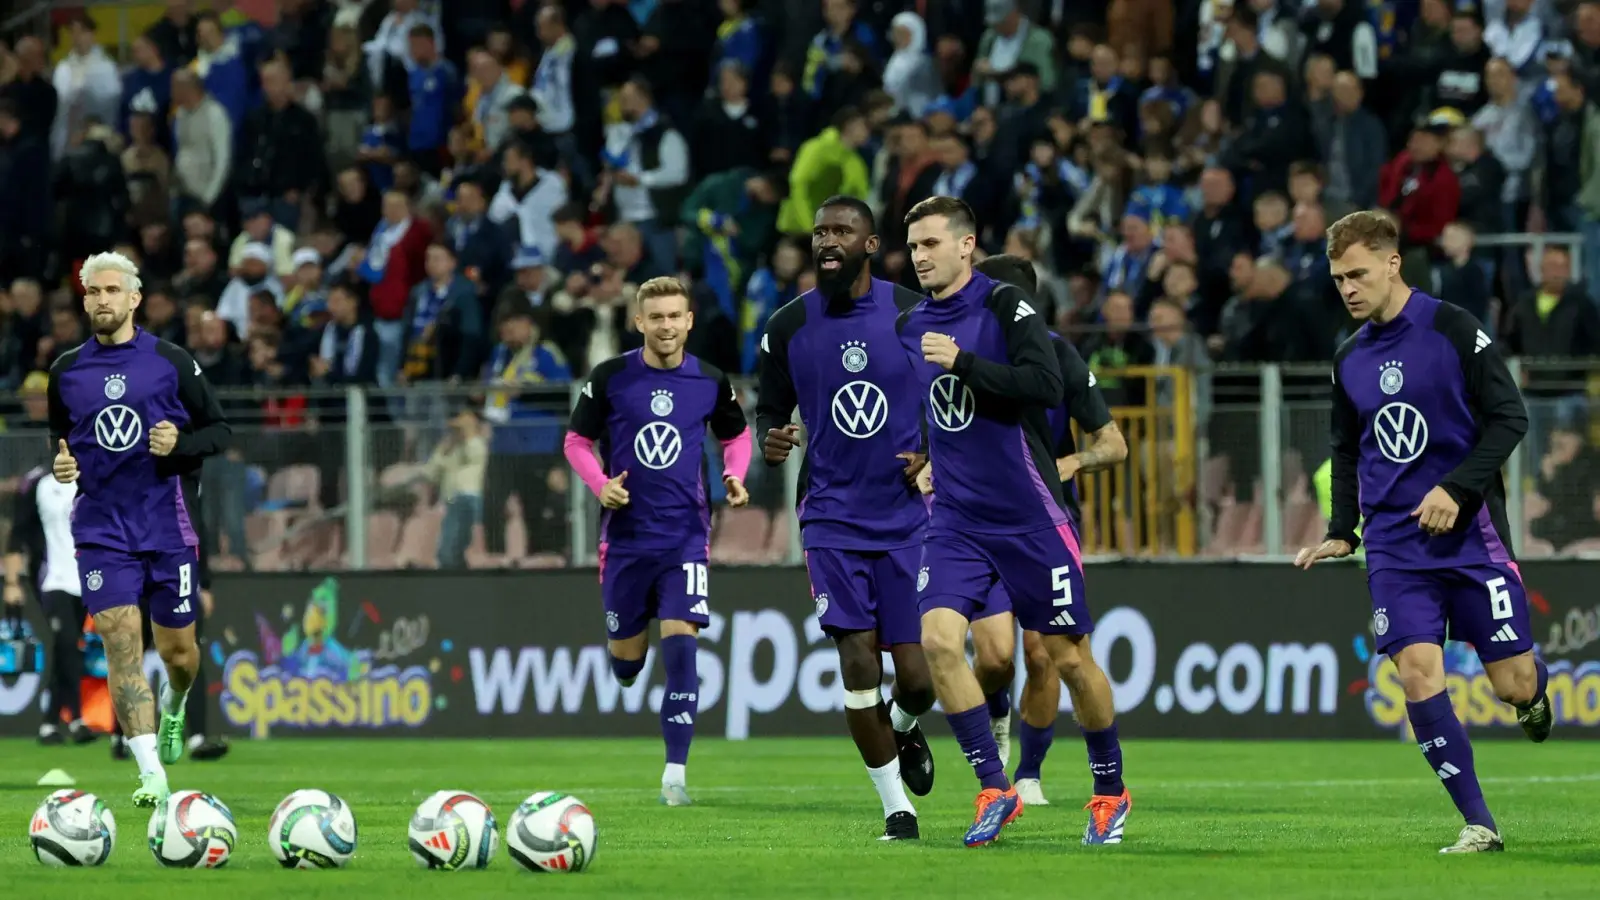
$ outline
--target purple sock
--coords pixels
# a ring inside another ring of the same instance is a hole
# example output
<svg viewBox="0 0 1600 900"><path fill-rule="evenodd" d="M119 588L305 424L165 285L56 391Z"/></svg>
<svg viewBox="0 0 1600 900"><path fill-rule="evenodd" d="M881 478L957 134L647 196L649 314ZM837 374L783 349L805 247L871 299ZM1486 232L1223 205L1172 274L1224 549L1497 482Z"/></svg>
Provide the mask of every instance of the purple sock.
<svg viewBox="0 0 1600 900"><path fill-rule="evenodd" d="M1098 796L1119 796L1126 790L1122 778L1122 757L1117 727L1114 722L1109 728L1098 731L1082 730L1086 742L1089 764L1094 782L1094 794Z"/></svg>
<svg viewBox="0 0 1600 900"><path fill-rule="evenodd" d="M946 718L975 774L984 788L1009 789L1010 784L1004 773L994 738L989 726L989 712L986 704L958 713L947 713Z"/></svg>
<svg viewBox="0 0 1600 900"><path fill-rule="evenodd" d="M1484 800L1474 767L1473 752L1465 729L1455 714L1447 692L1440 693L1423 701L1407 703L1408 715L1416 737L1429 766L1439 777L1467 824L1484 826L1497 833L1497 828Z"/></svg>
<svg viewBox="0 0 1600 900"><path fill-rule="evenodd" d="M660 650L666 674L666 682L660 710L662 732L666 747L666 762L670 764L686 764L694 729L694 718L697 714L698 682L696 667L697 646L695 637L687 635L675 635L661 639Z"/></svg>
<svg viewBox="0 0 1600 900"><path fill-rule="evenodd" d="M987 696L986 701L989 717L993 719L1009 718L1012 707L1012 701L1010 689L1010 685Z"/></svg>
<svg viewBox="0 0 1600 900"><path fill-rule="evenodd" d="M1039 779L1043 762L1053 742L1054 724L1040 729L1030 725L1025 720L1020 722L1020 750L1019 763L1013 778L1018 781L1026 778Z"/></svg>

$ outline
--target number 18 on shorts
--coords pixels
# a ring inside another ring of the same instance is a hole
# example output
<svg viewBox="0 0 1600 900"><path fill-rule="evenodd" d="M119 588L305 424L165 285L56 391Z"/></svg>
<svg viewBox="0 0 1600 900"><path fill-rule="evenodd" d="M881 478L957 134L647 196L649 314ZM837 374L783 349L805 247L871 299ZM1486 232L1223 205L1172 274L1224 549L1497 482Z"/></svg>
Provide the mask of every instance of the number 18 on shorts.
<svg viewBox="0 0 1600 900"><path fill-rule="evenodd" d="M708 585L708 566L705 559L683 561L683 555L674 551L664 554L622 553L612 549L601 549L600 575L608 638L618 640L635 636L644 631L651 620L681 620L704 627L709 624Z"/></svg>

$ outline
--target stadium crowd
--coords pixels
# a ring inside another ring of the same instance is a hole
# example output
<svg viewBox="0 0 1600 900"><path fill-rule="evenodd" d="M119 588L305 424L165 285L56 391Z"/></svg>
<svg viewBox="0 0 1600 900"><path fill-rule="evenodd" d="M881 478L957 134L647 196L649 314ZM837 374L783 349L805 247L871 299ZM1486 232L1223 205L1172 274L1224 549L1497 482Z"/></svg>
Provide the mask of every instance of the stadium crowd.
<svg viewBox="0 0 1600 900"><path fill-rule="evenodd" d="M374 446L375 463L410 460L445 495L435 563L460 564L478 520L491 557L513 556L498 511L516 494L529 550L561 551L567 482L558 452L566 384L606 357L641 345L629 308L634 286L655 275L680 274L692 284L697 321L688 350L731 373L751 373L766 317L813 282L808 239L813 209L831 193L866 197L879 215L879 275L915 287L899 222L911 205L937 193L965 198L982 220L981 249L1033 259L1045 307L1097 372L1150 363L1206 371L1216 363L1328 361L1349 325L1324 259L1324 227L1350 209L1384 206L1401 221L1407 280L1468 309L1513 353L1539 357L1600 355L1600 0L580 0L282 0L272 25L190 0L168 0L166 14L115 59L93 8L63 21L58 48L26 35L0 46L0 383L24 395L7 427L41 422L43 374L55 357L86 337L75 266L87 254L113 247L139 263L144 279L143 326L190 348L217 387L406 387L406 398L371 407L372 420L402 422L441 412L416 387L481 384L487 400L457 413L445 440ZM1600 535L1600 470L1580 434L1587 398L1566 373L1542 390L1558 412L1536 443L1541 500L1552 546ZM213 530L247 564L243 470L254 446L218 468ZM270 426L341 422L343 400L229 401ZM1551 244L1530 267L1522 252L1478 247L1479 237L1527 231L1580 232L1576 280L1571 249ZM331 509L339 503L340 453L297 431L316 470L301 498ZM1239 453L1211 500L1249 503L1256 460ZM1112 404L1151 404L1137 379L1102 381ZM1213 434L1214 443L1249 446L1254 438Z"/></svg>

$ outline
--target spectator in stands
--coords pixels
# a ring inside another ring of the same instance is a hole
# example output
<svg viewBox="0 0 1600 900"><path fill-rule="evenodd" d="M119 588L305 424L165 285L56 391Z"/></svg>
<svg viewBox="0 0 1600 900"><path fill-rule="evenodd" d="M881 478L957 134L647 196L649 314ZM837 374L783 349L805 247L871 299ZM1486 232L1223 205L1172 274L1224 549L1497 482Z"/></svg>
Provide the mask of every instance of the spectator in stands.
<svg viewBox="0 0 1600 900"><path fill-rule="evenodd" d="M1241 132L1223 158L1239 179L1248 181L1252 195L1270 190L1279 191L1286 189L1289 169L1294 162L1314 154L1309 121L1302 106L1290 98L1285 77L1277 71L1260 71L1255 74L1252 87L1253 109Z"/></svg>
<svg viewBox="0 0 1600 900"><path fill-rule="evenodd" d="M866 164L859 152L871 136L865 115L853 108L844 108L835 115L832 125L800 146L789 174L789 195L779 214L779 230L786 234L810 234L813 213L823 200L835 194L860 197L867 196L871 188L870 178Z"/></svg>
<svg viewBox="0 0 1600 900"><path fill-rule="evenodd" d="M390 11L382 20L374 37L363 46L367 59L369 77L378 90L393 95L403 96L406 92L407 74L416 62L412 55L415 46L411 43L411 30L420 24L429 27L435 36L435 50L444 51L443 38L437 17L419 9L419 0L392 0Z"/></svg>
<svg viewBox="0 0 1600 900"><path fill-rule="evenodd" d="M1561 245L1551 244L1546 246L1540 262L1540 283L1509 308L1503 336L1511 353L1533 357L1582 357L1600 354L1600 312L1587 297L1581 285L1572 284L1569 277L1571 259L1569 250ZM1564 378L1571 384L1581 387L1586 378L1580 374L1576 379Z"/></svg>
<svg viewBox="0 0 1600 900"><path fill-rule="evenodd" d="M272 253L272 271L279 279L290 278L294 272L293 256L295 248L295 234L291 229L274 221L272 210L268 204L258 201L246 203L242 212L242 231L235 239L229 250L229 268L231 272L238 269L246 247L254 242L269 247Z"/></svg>
<svg viewBox="0 0 1600 900"><path fill-rule="evenodd" d="M689 131L689 155L696 178L702 178L736 169L749 169L763 166L769 156L763 142L769 132L750 100L749 75L737 61L721 64L717 71L714 95L705 98L696 112Z"/></svg>
<svg viewBox="0 0 1600 900"><path fill-rule="evenodd" d="M1247 123L1255 111L1254 86L1257 73L1275 72L1285 85L1293 80L1290 68L1263 50L1259 35L1261 31L1260 16L1252 6L1240 3L1234 5L1225 25L1224 36L1232 48L1217 68L1216 85L1213 96L1220 102L1224 120L1234 123Z"/></svg>
<svg viewBox="0 0 1600 900"><path fill-rule="evenodd" d="M40 339L36 346L35 369L48 370L58 357L82 344L88 337L81 310L70 298L60 297L51 303L49 334Z"/></svg>
<svg viewBox="0 0 1600 900"><path fill-rule="evenodd" d="M1539 16L1533 12L1534 0L1506 0L1498 6L1498 14L1488 21L1482 38L1488 50L1498 57L1506 59L1518 73L1529 72L1537 66L1539 53L1545 41L1544 28Z"/></svg>
<svg viewBox="0 0 1600 900"><path fill-rule="evenodd" d="M1503 193L1506 174L1497 157L1484 152L1484 136L1471 124L1458 127L1450 133L1446 150L1446 155L1460 185L1460 199L1457 217L1471 225L1477 234L1497 234L1501 232L1504 219Z"/></svg>
<svg viewBox="0 0 1600 900"><path fill-rule="evenodd" d="M575 203L569 203L557 209L553 216L558 242L552 265L562 274L588 271L590 266L603 260L605 256L599 229L587 225L588 213L587 208Z"/></svg>
<svg viewBox="0 0 1600 900"><path fill-rule="evenodd" d="M738 297L757 261L774 243L783 176L782 172L764 173L746 167L723 172L702 180L682 205L682 223L688 233L684 247L685 267L700 274L724 312L737 320L740 316Z"/></svg>
<svg viewBox="0 0 1600 900"><path fill-rule="evenodd" d="M1573 72L1584 85L1589 96L1600 96L1600 3L1595 0L1580 0L1575 10L1571 37L1573 48Z"/></svg>
<svg viewBox="0 0 1600 900"><path fill-rule="evenodd" d="M1422 111L1450 107L1469 119L1488 101L1484 83L1484 71L1493 54L1484 43L1484 26L1482 13L1477 5L1467 4L1456 7L1451 24L1452 53L1444 61L1429 91L1424 94Z"/></svg>
<svg viewBox="0 0 1600 900"><path fill-rule="evenodd" d="M1574 543L1600 535L1600 466L1593 449L1585 446L1583 436L1584 422L1577 421L1556 426L1551 432L1548 450L1543 455L1537 468L1535 493L1527 500L1529 512L1538 512L1529 523L1529 531L1534 538L1549 543L1551 552L1563 549Z"/></svg>
<svg viewBox="0 0 1600 900"><path fill-rule="evenodd" d="M891 23L890 38L894 50L885 66L883 77L884 90L895 100L895 111L920 118L925 108L943 92L938 73L929 54L927 27L921 16L914 12L907 11L896 14Z"/></svg>
<svg viewBox="0 0 1600 900"><path fill-rule="evenodd" d="M187 301L193 298L205 306L215 306L228 284L228 276L218 266L219 261L216 249L210 241L198 238L185 240L183 254L183 269L173 278L173 287L176 293Z"/></svg>
<svg viewBox="0 0 1600 900"><path fill-rule="evenodd" d="M51 133L59 105L57 91L47 74L48 62L44 46L37 37L25 37L18 41L15 48L16 71L12 80L0 86L0 99L11 101L25 133L43 140Z"/></svg>
<svg viewBox="0 0 1600 900"><path fill-rule="evenodd" d="M552 216L568 199L567 186L558 173L542 169L536 164L534 150L528 145L519 141L514 141L505 148L502 160L505 177L487 210L489 220L506 230L516 245L536 247L547 257L553 255L556 239Z"/></svg>
<svg viewBox="0 0 1600 900"><path fill-rule="evenodd" d="M1036 141L1049 136L1047 122L1051 111L1045 102L1038 68L1032 62L1022 62L1014 66L1004 77L1005 104L999 108L992 145L989 149L987 163L995 172L1012 173L1029 159L1031 147Z"/></svg>
<svg viewBox="0 0 1600 900"><path fill-rule="evenodd" d="M813 99L822 100L830 80L844 68L847 51L852 44L864 49L869 59L882 60L882 47L878 36L867 23L858 19L858 5L856 0L822 0L823 29L812 38L805 55L805 67L800 80L805 90Z"/></svg>
<svg viewBox="0 0 1600 900"><path fill-rule="evenodd" d="M132 222L140 226L154 222L163 222L169 217L170 203L171 160L158 142L155 120L149 114L137 113L130 120L130 140L120 159L128 185Z"/></svg>
<svg viewBox="0 0 1600 900"><path fill-rule="evenodd" d="M882 258L885 276L891 280L913 282L914 276L906 249L906 228L903 218L913 206L933 195L933 188L941 173L937 158L930 147L927 125L919 120L903 117L890 123L890 136L885 148L888 160L882 169L883 175L875 190L876 209L880 210L878 228L884 250Z"/></svg>
<svg viewBox="0 0 1600 900"><path fill-rule="evenodd" d="M472 283L458 271L458 261L454 250L447 242L437 241L427 248L426 279L413 289L403 317L406 339L404 360L398 381L402 384L446 380L453 384L472 381L482 364L485 335L482 304Z"/></svg>
<svg viewBox="0 0 1600 900"><path fill-rule="evenodd" d="M93 123L116 124L119 120L119 107L122 95L121 76L116 65L97 43L94 21L85 14L79 14L69 21L68 32L71 45L69 51L57 65L52 80L59 102L51 133L52 157L61 158L75 141L75 136L84 131Z"/></svg>
<svg viewBox="0 0 1600 900"><path fill-rule="evenodd" d="M1134 329L1134 297L1124 290L1110 290L1099 308L1103 330L1088 337L1080 348L1109 404L1115 406L1144 404L1144 380L1137 378L1125 380L1114 374L1113 370L1152 364L1154 352L1146 334Z"/></svg>
<svg viewBox="0 0 1600 900"><path fill-rule="evenodd" d="M226 536L227 542L222 552L241 560L247 569L252 568L245 527L247 476L242 453L236 448L223 455L209 459L202 473L202 488L206 501L203 505L202 524L208 547L220 547L218 536ZM228 323L210 311L200 314L197 327L188 336L186 345L208 382L222 392L249 387L255 381L249 360L237 344L229 342ZM248 407L229 397L223 401L225 411L237 415ZM150 305L148 294L144 306Z"/></svg>
<svg viewBox="0 0 1600 900"><path fill-rule="evenodd" d="M1295 286L1310 295L1326 297L1331 308L1336 300L1327 257L1326 229L1328 224L1325 211L1320 203L1312 201L1294 204L1287 242L1282 243L1280 256Z"/></svg>
<svg viewBox="0 0 1600 900"><path fill-rule="evenodd" d="M814 133L815 109L808 96L798 90L792 70L780 61L774 67L770 77L762 119L770 130L763 143L769 147L769 160L775 164L787 164L796 159L798 150Z"/></svg>
<svg viewBox="0 0 1600 900"><path fill-rule="evenodd" d="M251 324L250 301L257 292L267 292L277 299L283 296L282 285L273 273L274 257L270 247L262 243L247 243L241 251L236 275L222 291L216 302L216 314L232 325L241 339L249 339Z"/></svg>
<svg viewBox="0 0 1600 900"><path fill-rule="evenodd" d="M377 362L377 380L384 388L392 385L401 362L404 334L402 316L412 288L424 279L426 250L433 240L433 230L427 220L415 215L410 199L402 192L393 189L383 196L383 214L368 243L358 274L370 287L370 310L372 314L372 328L380 347L381 358Z"/></svg>
<svg viewBox="0 0 1600 900"><path fill-rule="evenodd" d="M1169 286L1167 295L1156 301L1149 311L1151 338L1151 365L1179 367L1202 374L1211 368L1211 361L1203 338L1192 330L1191 321L1185 310L1182 284L1177 284L1176 291ZM1157 402L1164 407L1172 407L1176 403L1175 386L1170 379L1164 378L1158 381ZM1194 278L1193 269L1186 264L1178 263L1169 268L1166 276L1169 283L1187 281L1192 284ZM1204 377L1193 379L1203 384Z"/></svg>
<svg viewBox="0 0 1600 900"><path fill-rule="evenodd" d="M1460 115L1448 110L1438 110L1412 131L1407 146L1383 167L1380 176L1379 203L1397 214L1401 228L1402 251L1411 251L1432 247L1446 224L1457 218L1460 198L1459 182L1442 154L1445 136L1461 122Z"/></svg>
<svg viewBox="0 0 1600 900"><path fill-rule="evenodd" d="M56 202L63 212L60 239L61 252L67 261L76 261L103 250L118 240L125 230L129 201L126 181L120 160L120 140L109 125L95 124L86 131L81 141L65 155L55 176Z"/></svg>
<svg viewBox="0 0 1600 900"><path fill-rule="evenodd" d="M127 69L122 76L122 94L117 123L120 134L131 138L130 117L135 114L145 114L155 122L167 123L170 119L172 76L173 69L163 57L154 41L147 37L139 37L133 42L132 51L134 65Z"/></svg>
<svg viewBox="0 0 1600 900"><path fill-rule="evenodd" d="M957 197L967 203L974 211L980 223L994 224L1002 219L1007 203L1007 186L992 173L979 167L971 158L969 147L960 135L946 134L931 138L929 143L930 151L937 167L937 174L931 189L932 194Z"/></svg>
<svg viewBox="0 0 1600 900"><path fill-rule="evenodd" d="M437 563L442 570L466 568L466 551L472 542L475 528L483 521L483 493L488 452L488 445L479 411L470 406L463 406L451 420L447 439L434 450L427 464L427 477L438 486L440 500L445 507L436 549Z"/></svg>
<svg viewBox="0 0 1600 900"><path fill-rule="evenodd" d="M494 306L497 311L511 305L522 304L537 311L546 305L548 296L552 294L558 285L554 284L546 260L538 249L533 247L519 248L510 261L513 282L505 287Z"/></svg>
<svg viewBox="0 0 1600 900"><path fill-rule="evenodd" d="M533 308L524 301L502 304L497 325L500 341L491 354L483 379L490 389L484 416L493 426L484 490L485 549L493 556L502 557L506 554L507 499L516 493L531 551L564 551L565 515L553 521L545 518L552 505L551 472L559 462L562 425L568 402L564 388L553 391L571 380L571 372L559 351L545 341Z"/></svg>
<svg viewBox="0 0 1600 900"><path fill-rule="evenodd" d="M1258 238L1254 256L1281 257L1292 235L1291 209L1285 196L1277 191L1268 191L1257 196L1252 206L1254 230Z"/></svg>
<svg viewBox="0 0 1600 900"><path fill-rule="evenodd" d="M0 98L0 272L7 276L35 276L43 272L51 219L51 167L48 148L44 141L27 131L21 113L14 100Z"/></svg>
<svg viewBox="0 0 1600 900"><path fill-rule="evenodd" d="M1472 117L1472 126L1484 133L1484 143L1506 172L1502 190L1502 211L1498 231L1519 231L1526 221L1530 195L1530 173L1539 144L1539 130L1531 110L1521 96L1515 74L1505 60L1495 59L1488 63L1484 72L1488 102Z"/></svg>
<svg viewBox="0 0 1600 900"><path fill-rule="evenodd" d="M275 220L291 230L298 228L302 202L310 191L325 181L325 166L320 129L314 116L293 99L293 86L287 66L279 61L270 61L260 68L264 103L246 116L239 147L242 170L238 188L241 199L267 203Z"/></svg>
<svg viewBox="0 0 1600 900"><path fill-rule="evenodd" d="M710 57L714 67L728 61L738 62L753 79L759 80L768 72L771 62L770 38L763 23L750 14L756 0L718 0L717 6L723 18L717 29L717 38Z"/></svg>
<svg viewBox="0 0 1600 900"><path fill-rule="evenodd" d="M196 207L216 216L230 180L233 157L233 126L225 109L207 94L200 78L193 72L185 69L174 72L172 79L174 153L173 158L174 181L172 194L175 214Z"/></svg>
<svg viewBox="0 0 1600 900"><path fill-rule="evenodd" d="M1494 331L1490 303L1493 270L1493 256L1474 257L1475 234L1472 225L1464 221L1456 221L1445 227L1439 242L1441 260L1433 268L1433 281L1429 288L1430 294L1445 298L1470 313L1487 328Z"/></svg>
<svg viewBox="0 0 1600 900"><path fill-rule="evenodd" d="M613 203L618 221L632 224L642 234L653 265L662 272L676 271L678 254L676 215L689 191L689 148L681 133L655 110L651 85L639 78L630 79L618 92L618 103L623 122L608 127L600 194L603 203Z"/></svg>
<svg viewBox="0 0 1600 900"><path fill-rule="evenodd" d="M1600 108L1587 95L1583 84L1569 72L1556 77L1555 99L1561 114L1549 131L1546 168L1547 214L1556 228L1581 231L1584 239L1583 250L1584 278L1590 297L1600 304Z"/></svg>
<svg viewBox="0 0 1600 900"><path fill-rule="evenodd" d="M480 160L487 160L503 143L509 132L508 107L515 98L526 95L525 89L514 82L496 57L483 48L475 48L468 53L469 88L464 103L477 137L476 145L481 151Z"/></svg>
<svg viewBox="0 0 1600 900"><path fill-rule="evenodd" d="M782 305L803 292L799 285L799 277L807 268L810 258L809 247L792 238L784 238L779 240L767 266L755 270L751 275L744 294L743 310L740 319L742 325L741 372L754 373L758 351L768 318Z"/></svg>
<svg viewBox="0 0 1600 900"><path fill-rule="evenodd" d="M308 247L295 251L292 258L293 272L292 281L284 295L282 305L285 315L294 327L318 330L325 322L328 315L323 263L322 255L315 249Z"/></svg>
<svg viewBox="0 0 1600 900"><path fill-rule="evenodd" d="M372 101L373 89L356 30L348 25L335 25L330 32L326 54L318 79L321 91L328 168L333 171L340 171L354 160Z"/></svg>
<svg viewBox="0 0 1600 900"><path fill-rule="evenodd" d="M1157 249L1149 219L1131 206L1120 222L1121 243L1112 251L1103 268L1104 286L1107 291L1125 293L1131 302L1144 288L1149 265ZM1145 310L1134 308L1134 314L1142 317Z"/></svg>
<svg viewBox="0 0 1600 900"><path fill-rule="evenodd" d="M186 344L185 324L169 288L159 284L151 284L143 287L139 312L142 317L142 327L157 338L182 346Z"/></svg>
<svg viewBox="0 0 1600 900"><path fill-rule="evenodd" d="M196 18L196 36L198 51L193 61L193 69L202 81L206 93L218 103L227 113L233 134L241 134L250 99L250 72L236 37L226 34L215 12L205 11Z"/></svg>
<svg viewBox="0 0 1600 900"><path fill-rule="evenodd" d="M191 0L167 0L165 13L146 31L145 36L157 45L163 59L180 66L186 65L196 57L198 50L196 30L198 22L191 12Z"/></svg>
<svg viewBox="0 0 1600 900"><path fill-rule="evenodd" d="M483 184L469 179L456 184L456 213L446 224L445 231L462 273L473 286L475 295L486 300L496 295L508 279L513 247L506 230L489 221Z"/></svg>
<svg viewBox="0 0 1600 900"><path fill-rule="evenodd" d="M568 29L566 16L559 6L544 6L537 15L537 35L543 50L532 83L531 92L537 103L537 120L540 129L554 145L560 158L576 182L587 190L593 186L593 168L588 158L598 149L599 141L589 136L599 134L598 97L587 67L577 63L577 41Z"/></svg>
<svg viewBox="0 0 1600 900"><path fill-rule="evenodd" d="M315 81L321 78L334 17L332 8L318 0L279 0L277 23L272 29L268 40L274 52L283 54L287 59L294 81Z"/></svg>
<svg viewBox="0 0 1600 900"><path fill-rule="evenodd" d="M464 90L459 74L453 65L440 54L438 32L434 25L419 23L408 29L409 61L406 67L410 114L407 144L410 159L425 173L436 176L442 171L447 138L461 105Z"/></svg>
<svg viewBox="0 0 1600 900"><path fill-rule="evenodd" d="M977 44L972 68L973 86L977 88L984 103L992 106L1000 104L1004 79L1021 64L1032 64L1044 91L1054 91L1056 83L1054 40L1048 29L1038 28L1023 14L1015 0L985 0L985 29Z"/></svg>
<svg viewBox="0 0 1600 900"><path fill-rule="evenodd" d="M639 22L629 10L627 0L590 0L589 8L577 16L573 24L577 56L594 74L598 91L617 88L635 73L636 65L633 50L641 36Z"/></svg>
<svg viewBox="0 0 1600 900"><path fill-rule="evenodd" d="M16 338L19 365L22 370L29 371L38 368L33 362L37 356L37 345L48 329L50 322L48 313L43 302L43 295L40 283L32 278L18 278L11 283L9 292L11 307L8 331Z"/></svg>

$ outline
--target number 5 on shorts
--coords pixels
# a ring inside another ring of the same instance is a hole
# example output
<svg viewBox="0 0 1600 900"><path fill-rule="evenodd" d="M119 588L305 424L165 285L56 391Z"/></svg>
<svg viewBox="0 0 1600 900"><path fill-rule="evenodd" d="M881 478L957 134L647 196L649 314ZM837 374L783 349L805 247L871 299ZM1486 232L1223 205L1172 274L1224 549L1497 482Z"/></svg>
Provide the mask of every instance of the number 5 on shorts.
<svg viewBox="0 0 1600 900"><path fill-rule="evenodd" d="M1071 572L1070 566L1062 566L1052 569L1053 590L1055 594L1053 601L1054 607L1069 607L1072 603L1072 586L1070 578ZM1067 625L1076 625L1075 621L1068 612L1062 612L1061 617Z"/></svg>
<svg viewBox="0 0 1600 900"><path fill-rule="evenodd" d="M1497 577L1486 582L1485 585L1490 594L1492 620L1499 620L1510 619L1513 615L1512 597L1509 591L1505 589L1506 577Z"/></svg>

